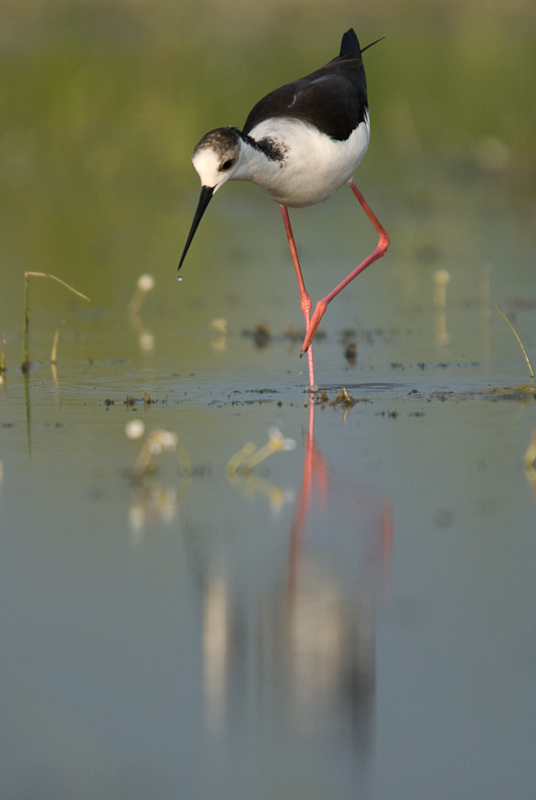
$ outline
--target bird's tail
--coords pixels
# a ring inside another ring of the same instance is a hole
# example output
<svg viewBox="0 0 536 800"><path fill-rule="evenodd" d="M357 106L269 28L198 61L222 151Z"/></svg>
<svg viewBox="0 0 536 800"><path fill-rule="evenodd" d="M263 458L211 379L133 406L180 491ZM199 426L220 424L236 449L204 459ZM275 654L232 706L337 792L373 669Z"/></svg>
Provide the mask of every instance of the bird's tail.
<svg viewBox="0 0 536 800"><path fill-rule="evenodd" d="M356 34L353 28L351 28L343 35L339 57L341 57L358 52L360 52L360 48L358 39Z"/></svg>
<svg viewBox="0 0 536 800"><path fill-rule="evenodd" d="M351 28L343 35L339 57L341 57L356 53L362 53L369 48L386 37L382 37L361 49L359 43L357 36L353 28Z"/></svg>

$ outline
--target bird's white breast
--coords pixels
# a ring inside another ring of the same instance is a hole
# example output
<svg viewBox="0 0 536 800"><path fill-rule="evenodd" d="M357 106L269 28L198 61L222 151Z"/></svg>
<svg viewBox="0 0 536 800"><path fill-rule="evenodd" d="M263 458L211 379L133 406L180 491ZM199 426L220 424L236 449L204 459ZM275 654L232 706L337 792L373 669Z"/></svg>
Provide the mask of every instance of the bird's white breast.
<svg viewBox="0 0 536 800"><path fill-rule="evenodd" d="M341 141L332 139L312 125L292 118L274 118L263 121L251 130L250 136L257 141L267 138L272 139L281 149L283 156L281 160L273 160L251 147L246 146L244 169L234 178L249 180L255 183L279 203L291 207L304 207L325 201L350 179L367 150L370 137L370 123L368 113L364 122L360 123L347 140Z"/></svg>

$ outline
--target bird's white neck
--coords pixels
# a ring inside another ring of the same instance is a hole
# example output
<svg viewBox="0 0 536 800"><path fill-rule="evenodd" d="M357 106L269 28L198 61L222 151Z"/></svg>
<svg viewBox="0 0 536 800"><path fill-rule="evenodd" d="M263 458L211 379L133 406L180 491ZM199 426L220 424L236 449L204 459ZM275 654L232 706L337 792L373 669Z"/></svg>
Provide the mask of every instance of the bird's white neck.
<svg viewBox="0 0 536 800"><path fill-rule="evenodd" d="M285 144L284 131L271 130L269 135L251 135L240 139L240 153L238 163L229 179L234 180L248 180L263 186L264 181L268 176L281 169L285 160L285 154L288 149Z"/></svg>

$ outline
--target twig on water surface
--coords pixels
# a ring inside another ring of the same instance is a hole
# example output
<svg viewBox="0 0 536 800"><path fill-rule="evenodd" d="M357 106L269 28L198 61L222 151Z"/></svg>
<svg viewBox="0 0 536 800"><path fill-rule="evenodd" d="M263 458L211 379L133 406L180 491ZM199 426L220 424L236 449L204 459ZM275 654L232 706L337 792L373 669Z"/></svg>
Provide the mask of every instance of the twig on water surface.
<svg viewBox="0 0 536 800"><path fill-rule="evenodd" d="M534 373L531 364L524 347L521 341L519 336L507 316L495 301L494 304L506 321L514 334L517 340L522 351L529 369L530 378L532 383L534 377Z"/></svg>
<svg viewBox="0 0 536 800"><path fill-rule="evenodd" d="M23 361L21 367L23 374L28 374L30 365L29 358L28 337L29 339L29 317L30 313L29 302L29 277L45 277L54 280L64 286L78 296L90 303L90 298L89 298L56 276L51 274L38 272L25 272L24 310L23 345ZM57 332L54 342L51 361L55 362L55 355L57 344Z"/></svg>

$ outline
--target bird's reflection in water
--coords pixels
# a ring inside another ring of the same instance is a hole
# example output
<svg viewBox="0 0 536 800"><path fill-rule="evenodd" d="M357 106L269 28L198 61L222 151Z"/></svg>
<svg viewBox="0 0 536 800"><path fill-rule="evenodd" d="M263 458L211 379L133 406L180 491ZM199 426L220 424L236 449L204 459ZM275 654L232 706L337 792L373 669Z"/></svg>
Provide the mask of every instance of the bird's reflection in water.
<svg viewBox="0 0 536 800"><path fill-rule="evenodd" d="M288 558L284 570L271 581L254 608L248 607L240 591L235 591L225 569L212 568L204 584L203 648L205 697L208 727L214 734L224 736L239 705L261 702L263 719L283 719L303 736L330 735L349 737L365 759L373 732L375 673L373 610L378 591L385 585L392 535L390 507L345 476L338 475L317 448L314 438L314 402L311 396L301 492L297 502L289 539Z"/></svg>
<svg viewBox="0 0 536 800"><path fill-rule="evenodd" d="M286 661L285 678L294 718L307 730L320 721L339 726L343 720L352 727L353 733L363 745L367 743L373 705L375 674L373 608L380 575L378 564L385 568L389 559L392 534L391 514L387 504L376 500L349 478L336 472L317 449L314 438L314 402L309 407L310 419L306 442L302 488L290 536L287 587L284 609L280 609L281 634L286 638L281 650Z"/></svg>

